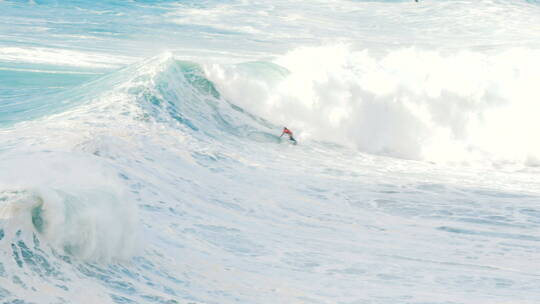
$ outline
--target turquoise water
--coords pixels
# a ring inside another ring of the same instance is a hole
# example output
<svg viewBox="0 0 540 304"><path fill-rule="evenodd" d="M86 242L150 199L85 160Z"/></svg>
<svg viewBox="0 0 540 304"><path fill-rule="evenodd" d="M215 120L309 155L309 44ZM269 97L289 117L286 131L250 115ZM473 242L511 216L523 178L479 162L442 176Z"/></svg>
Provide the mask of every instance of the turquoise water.
<svg viewBox="0 0 540 304"><path fill-rule="evenodd" d="M536 303L540 300L539 189L540 144L536 141L540 70L540 7L536 1L477 0L363 1L0 1L0 266L0 303L320 303L421 304ZM284 125L293 130L298 146L279 136Z"/></svg>

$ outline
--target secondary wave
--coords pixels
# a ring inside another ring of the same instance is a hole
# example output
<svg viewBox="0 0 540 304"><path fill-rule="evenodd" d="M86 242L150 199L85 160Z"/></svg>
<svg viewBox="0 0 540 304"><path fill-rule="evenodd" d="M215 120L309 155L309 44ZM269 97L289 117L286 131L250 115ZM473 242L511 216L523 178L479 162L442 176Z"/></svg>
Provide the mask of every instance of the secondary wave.
<svg viewBox="0 0 540 304"><path fill-rule="evenodd" d="M134 226L136 218L135 207L123 190L115 173L106 163L90 155L52 152L41 152L21 155L4 159L0 163L0 221L6 229L3 233L7 239L21 238L31 244L34 233L44 242L60 252L85 260L100 260L121 259L129 256L134 248Z"/></svg>

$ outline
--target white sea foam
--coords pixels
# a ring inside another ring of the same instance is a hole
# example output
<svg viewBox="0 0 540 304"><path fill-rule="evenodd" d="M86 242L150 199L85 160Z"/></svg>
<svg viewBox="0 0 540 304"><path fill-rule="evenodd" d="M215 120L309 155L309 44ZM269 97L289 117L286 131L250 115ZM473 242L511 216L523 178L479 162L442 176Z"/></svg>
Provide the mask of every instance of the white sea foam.
<svg viewBox="0 0 540 304"><path fill-rule="evenodd" d="M508 160L523 163L527 158L540 156L540 145L529 139L530 130L540 129L535 113L540 110L534 101L540 99L540 93L535 88L535 80L540 78L539 50L517 48L490 54L467 51L449 54L412 48L398 49L380 57L372 55L367 51L354 51L345 45L297 49L275 60L277 64L289 70L290 74L277 81L268 77L264 68L256 75L234 65L208 65L205 70L209 78L215 82L225 97L246 109L275 123L292 127L302 139L328 140L355 147L362 151L406 158L442 161L484 161L487 154L492 161Z"/></svg>

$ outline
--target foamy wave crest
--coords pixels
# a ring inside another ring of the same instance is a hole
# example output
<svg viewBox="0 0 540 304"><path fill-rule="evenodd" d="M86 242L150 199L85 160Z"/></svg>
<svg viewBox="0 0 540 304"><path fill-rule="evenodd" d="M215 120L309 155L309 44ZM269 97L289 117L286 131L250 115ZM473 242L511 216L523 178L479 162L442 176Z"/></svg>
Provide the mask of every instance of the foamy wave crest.
<svg viewBox="0 0 540 304"><path fill-rule="evenodd" d="M105 260L126 258L131 254L134 245L136 217L134 204L130 202L113 172L99 158L82 155L50 152L13 157L0 162L0 223L7 237L22 233L28 236L34 233L51 246L75 257L87 260Z"/></svg>
<svg viewBox="0 0 540 304"><path fill-rule="evenodd" d="M209 64L204 67L207 76L223 96L252 113L297 131L301 139L327 140L355 147L366 152L410 159L424 159L436 161L469 162L483 161L498 162L508 161L537 165L540 154L540 143L533 138L533 132L540 129L538 117L540 92L535 87L540 76L540 50L510 49L489 54L471 51L441 52L408 48L392 51L385 55L374 56L367 51L353 51L345 44L327 47L299 48L277 59L274 63L290 71L276 78L276 68L260 65L246 70L245 65L227 65Z"/></svg>

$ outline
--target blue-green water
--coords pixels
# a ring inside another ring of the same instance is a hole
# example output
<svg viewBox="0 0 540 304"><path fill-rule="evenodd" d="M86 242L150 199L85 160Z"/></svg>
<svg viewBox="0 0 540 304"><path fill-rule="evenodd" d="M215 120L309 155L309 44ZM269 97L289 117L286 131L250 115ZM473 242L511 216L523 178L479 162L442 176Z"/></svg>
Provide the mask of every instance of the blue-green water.
<svg viewBox="0 0 540 304"><path fill-rule="evenodd" d="M0 1L0 303L320 303L421 304L536 303L540 300L539 191L540 145L537 140L540 67L540 7L536 1L479 0L361 1L50 1ZM292 145L282 131L284 125L293 131L299 145Z"/></svg>

